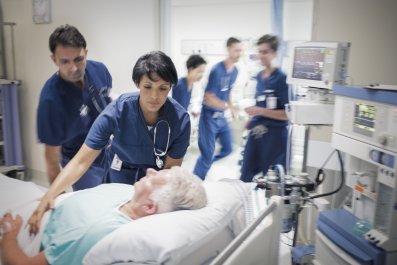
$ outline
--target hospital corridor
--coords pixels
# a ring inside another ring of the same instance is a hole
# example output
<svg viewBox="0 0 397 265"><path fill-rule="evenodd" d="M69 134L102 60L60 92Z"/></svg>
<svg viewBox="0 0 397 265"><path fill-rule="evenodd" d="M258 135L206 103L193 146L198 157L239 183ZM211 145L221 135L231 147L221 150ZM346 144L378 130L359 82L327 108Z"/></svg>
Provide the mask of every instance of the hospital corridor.
<svg viewBox="0 0 397 265"><path fill-rule="evenodd" d="M133 0L0 0L0 265L375 265L397 265L397 53L395 49L397 42L397 0Z"/></svg>

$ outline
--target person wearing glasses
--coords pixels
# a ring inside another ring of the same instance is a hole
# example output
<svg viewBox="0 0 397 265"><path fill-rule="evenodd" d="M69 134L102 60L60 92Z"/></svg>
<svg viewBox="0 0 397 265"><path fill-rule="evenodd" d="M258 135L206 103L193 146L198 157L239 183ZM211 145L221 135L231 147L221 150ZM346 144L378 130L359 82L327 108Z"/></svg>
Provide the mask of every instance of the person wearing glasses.
<svg viewBox="0 0 397 265"><path fill-rule="evenodd" d="M105 107L111 102L109 92L112 86L112 78L104 63L87 60L86 40L76 27L69 25L63 25L56 28L49 38L49 46L51 53L51 59L59 69L46 82L41 92L37 112L37 130L39 142L44 143L47 174L51 185L63 167L65 167L76 154L83 143L94 121ZM73 190L80 190L96 186L101 183L105 172L104 167L105 159L104 152L101 152L85 173L73 186Z"/></svg>
<svg viewBox="0 0 397 265"><path fill-rule="evenodd" d="M66 189L80 178L95 160L104 148L106 153L108 168L106 183L116 183L133 184L145 176L148 168L159 170L181 165L190 142L190 118L186 110L172 98L168 96L172 86L176 84L178 79L176 70L171 58L159 50L144 55L139 58L133 69L132 78L140 92L127 93L122 95L107 106L105 110L99 115L90 130L84 143L76 155L57 177L43 198L28 222L34 235L37 231L43 214L47 210L53 208L54 199Z"/></svg>

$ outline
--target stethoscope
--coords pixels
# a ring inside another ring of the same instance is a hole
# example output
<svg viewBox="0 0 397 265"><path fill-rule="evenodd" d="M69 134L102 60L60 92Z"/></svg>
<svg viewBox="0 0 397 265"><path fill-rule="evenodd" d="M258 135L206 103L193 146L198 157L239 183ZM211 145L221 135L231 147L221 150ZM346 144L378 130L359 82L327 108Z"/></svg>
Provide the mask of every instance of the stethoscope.
<svg viewBox="0 0 397 265"><path fill-rule="evenodd" d="M92 86L89 86L88 91L89 97L92 103L92 104L98 113L101 113L107 105L107 102L105 98L107 94L107 89L109 89L105 87L100 89L100 91L97 91L94 87L94 85L90 85ZM87 104L83 104L80 108L80 116L83 117L87 116L88 112L89 112L89 108ZM96 99L98 98L99 100Z"/></svg>
<svg viewBox="0 0 397 265"><path fill-rule="evenodd" d="M156 164L159 169L162 169L164 165L164 163L162 159L159 157L164 157L167 152L169 145L170 136L171 130L169 123L165 120L159 120L154 128L153 143L154 149L153 147L154 153L154 154L156 157ZM161 123L165 123L167 126L168 131L167 138L167 143L166 148L162 152L159 148L159 151L157 150L156 145L157 128Z"/></svg>
<svg viewBox="0 0 397 265"><path fill-rule="evenodd" d="M89 97L93 105L98 113L101 113L107 105L108 103L106 99L108 92L109 88L107 87L102 87L99 91L95 88L94 84L90 84L87 89ZM80 115L81 117L85 117L88 113L89 109L87 105L83 104L80 109ZM89 76L89 72L86 72L86 76L87 80L86 82L95 82Z"/></svg>

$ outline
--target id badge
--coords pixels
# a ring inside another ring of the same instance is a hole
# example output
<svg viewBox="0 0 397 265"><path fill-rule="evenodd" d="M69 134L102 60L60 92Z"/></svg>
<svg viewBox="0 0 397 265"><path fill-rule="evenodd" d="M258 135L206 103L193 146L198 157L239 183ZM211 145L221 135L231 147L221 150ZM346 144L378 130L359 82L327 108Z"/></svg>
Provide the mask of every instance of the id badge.
<svg viewBox="0 0 397 265"><path fill-rule="evenodd" d="M264 95L259 95L261 96L257 96L256 100L258 101L256 102L262 102L266 100L266 96Z"/></svg>
<svg viewBox="0 0 397 265"><path fill-rule="evenodd" d="M120 160L116 154L115 154L111 164L111 169L118 171L120 171L122 166L122 161Z"/></svg>

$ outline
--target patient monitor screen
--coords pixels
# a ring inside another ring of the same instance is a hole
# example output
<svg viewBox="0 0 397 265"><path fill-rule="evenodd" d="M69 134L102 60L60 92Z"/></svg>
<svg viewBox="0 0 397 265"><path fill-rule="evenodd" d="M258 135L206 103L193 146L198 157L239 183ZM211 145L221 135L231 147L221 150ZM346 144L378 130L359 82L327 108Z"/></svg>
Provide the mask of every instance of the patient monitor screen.
<svg viewBox="0 0 397 265"><path fill-rule="evenodd" d="M324 70L324 66L326 53L326 48L322 47L295 47L295 54L294 58L293 67L292 77L294 78L314 80L321 81Z"/></svg>
<svg viewBox="0 0 397 265"><path fill-rule="evenodd" d="M374 131L375 131L375 120L376 110L375 106L367 104L360 103L356 103L358 104L355 104L354 119L354 124L353 122L355 132L360 133L367 136L372 136Z"/></svg>

